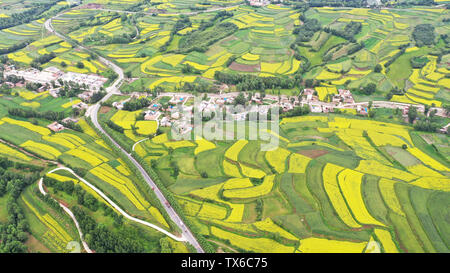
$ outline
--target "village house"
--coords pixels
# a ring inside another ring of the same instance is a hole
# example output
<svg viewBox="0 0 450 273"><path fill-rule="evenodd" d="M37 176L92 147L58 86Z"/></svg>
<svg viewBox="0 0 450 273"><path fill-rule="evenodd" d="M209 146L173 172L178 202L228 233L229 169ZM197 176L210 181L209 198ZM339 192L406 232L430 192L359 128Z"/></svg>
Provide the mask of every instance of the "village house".
<svg viewBox="0 0 450 273"><path fill-rule="evenodd" d="M78 98L79 98L84 101L89 101L93 94L94 93L90 91L86 91L80 94L78 94Z"/></svg>
<svg viewBox="0 0 450 273"><path fill-rule="evenodd" d="M323 112L322 106L319 103L318 105L310 104L310 109L312 113L319 113Z"/></svg>
<svg viewBox="0 0 450 273"><path fill-rule="evenodd" d="M253 6L262 7L270 4L270 1L268 0L250 0L249 3L249 5Z"/></svg>
<svg viewBox="0 0 450 273"><path fill-rule="evenodd" d="M357 113L364 115L368 115L368 108L366 107L360 106L362 105L357 105L356 109Z"/></svg>
<svg viewBox="0 0 450 273"><path fill-rule="evenodd" d="M47 127L54 132L59 132L65 129L65 127L57 122L52 122L54 123L49 124Z"/></svg>
<svg viewBox="0 0 450 273"><path fill-rule="evenodd" d="M342 99L343 97L343 102L348 104L349 103L355 103L354 98L353 100L352 92L351 94L350 90L343 89L339 89L338 92Z"/></svg>
<svg viewBox="0 0 450 273"><path fill-rule="evenodd" d="M313 89L304 89L302 94L306 99L307 102L317 102L319 101L318 96L314 95L317 92Z"/></svg>
<svg viewBox="0 0 450 273"><path fill-rule="evenodd" d="M83 102L79 102L79 103L73 105L72 108L75 109L81 109L79 110L83 109L87 109L88 107L88 105L87 104Z"/></svg>
<svg viewBox="0 0 450 273"><path fill-rule="evenodd" d="M112 105L113 107L119 110L122 110L124 106L124 102L122 101L118 102L113 102Z"/></svg>
<svg viewBox="0 0 450 273"><path fill-rule="evenodd" d="M64 119L60 122L65 123L77 123L78 121L78 119L70 117L68 117Z"/></svg>
<svg viewBox="0 0 450 273"><path fill-rule="evenodd" d="M104 84L107 80L106 78L96 75L71 72L67 72L61 77L59 78L65 82L74 82L82 86L84 85L88 87L90 91L96 92L100 91L100 89Z"/></svg>
<svg viewBox="0 0 450 273"><path fill-rule="evenodd" d="M330 113L334 112L334 107L330 106L322 106L322 111L325 113Z"/></svg>
<svg viewBox="0 0 450 273"><path fill-rule="evenodd" d="M150 95L146 93L134 92L130 95L131 100L132 99L136 99L145 98L149 96Z"/></svg>
<svg viewBox="0 0 450 273"><path fill-rule="evenodd" d="M25 81L29 82L38 83L45 85L57 80L60 76L60 73L56 73L51 71L53 70L47 68L41 71L37 69L33 68L31 68L24 70L17 70L14 68L8 67L3 73L3 74L5 78L11 75L14 75L18 77L22 77Z"/></svg>
<svg viewBox="0 0 450 273"><path fill-rule="evenodd" d="M59 97L60 88L52 88L54 89L50 89L49 92L50 95L55 98Z"/></svg>
<svg viewBox="0 0 450 273"><path fill-rule="evenodd" d="M151 110L147 110L149 111L146 111L144 116L144 120L157 120L158 118L161 114L160 112Z"/></svg>
<svg viewBox="0 0 450 273"><path fill-rule="evenodd" d="M160 121L159 125L163 127L170 127L172 123L170 122L168 118L164 116Z"/></svg>
<svg viewBox="0 0 450 273"><path fill-rule="evenodd" d="M184 120L182 120L174 122L174 126L178 133L178 134L183 135L189 132L193 129L192 125L188 121Z"/></svg>

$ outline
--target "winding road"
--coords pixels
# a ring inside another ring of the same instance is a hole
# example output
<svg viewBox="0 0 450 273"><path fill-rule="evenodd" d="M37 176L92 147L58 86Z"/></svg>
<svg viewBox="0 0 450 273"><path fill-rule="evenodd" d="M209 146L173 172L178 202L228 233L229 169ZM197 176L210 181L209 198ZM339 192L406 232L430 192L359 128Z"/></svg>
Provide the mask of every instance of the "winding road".
<svg viewBox="0 0 450 273"><path fill-rule="evenodd" d="M84 241L84 239L83 234L78 222L75 217L72 211L64 205L56 200L61 208L69 215L74 222L79 234L80 238L81 241L84 248L87 253L93 253L93 252L89 247L86 241ZM41 178L38 183L39 190L44 196L48 194L47 193L44 189L43 186L43 178Z"/></svg>
<svg viewBox="0 0 450 273"><path fill-rule="evenodd" d="M120 94L119 88L124 78L123 70L117 65L103 57L99 56L99 60L117 73L118 77L114 83L110 87L106 88L107 94L103 99L94 105L90 106L86 112L86 115L90 117L95 127L107 137L122 153L126 155L139 171L144 179L152 189L173 222L178 226L182 233L182 238L189 243L200 253L204 253L204 251L188 227L184 224L182 220L175 210L170 205L168 201L154 182L144 169L134 158L131 154L129 154L103 129L98 121L98 112L102 102L106 101L114 94ZM71 41L67 37L55 30L52 25L52 20L63 14L61 13L45 21L45 27L49 32L54 34L62 39L66 41ZM78 44L78 47L92 53L94 52L88 48Z"/></svg>
<svg viewBox="0 0 450 273"><path fill-rule="evenodd" d="M150 223L134 217L130 215L126 212L119 206L115 203L100 190L92 184L87 181L75 173L72 169L65 167L59 167L47 172L52 173L59 170L64 170L69 172L73 175L80 181L96 192L99 195L115 209L122 215L126 218L132 221L136 222L154 229L164 234L177 241L186 241L186 239L182 237L178 237L160 227ZM39 183L39 188L41 192L45 195L42 185L42 178Z"/></svg>

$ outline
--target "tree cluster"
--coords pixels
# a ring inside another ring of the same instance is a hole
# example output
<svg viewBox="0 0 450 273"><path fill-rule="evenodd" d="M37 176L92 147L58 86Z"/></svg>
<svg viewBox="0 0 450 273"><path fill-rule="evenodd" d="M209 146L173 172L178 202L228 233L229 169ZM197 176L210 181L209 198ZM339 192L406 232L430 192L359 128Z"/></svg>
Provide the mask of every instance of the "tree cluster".
<svg viewBox="0 0 450 273"><path fill-rule="evenodd" d="M231 84L236 85L237 89L243 91L254 90L258 90L262 91L268 88L273 88L290 89L294 87L298 82L294 79L282 77L261 77L249 74L227 73L229 72L215 71L214 79L222 83Z"/></svg>
<svg viewBox="0 0 450 273"><path fill-rule="evenodd" d="M57 121L61 120L65 118L65 113L63 112L59 112L51 111L41 112L31 109L13 108L9 108L8 110L8 114L14 116L26 118L41 118L53 121Z"/></svg>
<svg viewBox="0 0 450 273"><path fill-rule="evenodd" d="M412 35L418 47L421 47L425 45L430 45L434 44L436 36L434 26L430 24L418 24L420 25L416 25L413 31Z"/></svg>
<svg viewBox="0 0 450 273"><path fill-rule="evenodd" d="M313 36L315 32L321 30L321 26L319 21L316 19L308 19L302 16L299 18L303 21L303 25L302 25L298 27L294 28L293 33L297 36L296 39L296 43L306 42L310 41Z"/></svg>

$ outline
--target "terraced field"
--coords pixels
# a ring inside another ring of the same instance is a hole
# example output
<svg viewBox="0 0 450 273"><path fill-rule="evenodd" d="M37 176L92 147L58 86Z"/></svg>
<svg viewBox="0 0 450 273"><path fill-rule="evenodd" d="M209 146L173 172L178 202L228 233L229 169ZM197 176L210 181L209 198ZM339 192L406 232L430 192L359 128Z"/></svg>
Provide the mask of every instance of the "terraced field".
<svg viewBox="0 0 450 273"><path fill-rule="evenodd" d="M433 199L440 195L449 196L449 164L437 154L428 154L416 147L415 138L411 138L411 128L406 126L369 120L345 118L337 116L307 116L282 119L281 136L286 139L277 150L262 152L258 141L216 142L207 151L199 152L200 144L192 141L189 145L176 145L166 137L163 142L148 140L140 142L136 148L138 154L154 166L165 183L176 196L184 211L207 238L224 242L234 249L259 252L359 252L368 251L369 242L377 242L379 252L433 252L448 251L446 244L449 238L440 229ZM403 157L414 157L412 165L401 163L405 161L388 152L395 148L404 151ZM302 129L306 126L316 128L314 136L321 137L321 141L313 141ZM180 173L175 175L171 170L174 165L178 166ZM174 151L169 155L166 147L173 147ZM261 176L252 174L256 171L261 172ZM407 148L401 149L405 143Z"/></svg>
<svg viewBox="0 0 450 273"><path fill-rule="evenodd" d="M309 58L312 64L322 64L320 68L316 68L308 72L311 78L324 80L329 84L351 88L359 88L371 82L377 84L377 92L384 95L394 88L404 89L406 94L392 96L391 101L440 106L447 101L436 93L448 92L448 84L445 79L447 63L441 62L438 66L435 58L429 54L429 48L414 46L415 42L411 34L415 24L434 24L437 32L447 32L440 23L446 11L439 9L429 9L389 10L376 11L368 9L336 9L324 7L307 10L306 16L317 20L329 28L341 29L343 24L354 22L361 23L362 27L360 32L354 37L356 43L361 43L364 47L355 53L346 54L351 43L344 40L337 41L337 37L332 35L325 38L325 34L318 35L316 39L323 45L312 49L304 47L299 47L301 52L306 55L313 55ZM422 69L416 69L411 66L410 59L417 57L425 58L427 63ZM377 73L373 71L376 64L382 65L381 73ZM327 66L323 66L324 62L328 62ZM440 72L436 70L440 65Z"/></svg>

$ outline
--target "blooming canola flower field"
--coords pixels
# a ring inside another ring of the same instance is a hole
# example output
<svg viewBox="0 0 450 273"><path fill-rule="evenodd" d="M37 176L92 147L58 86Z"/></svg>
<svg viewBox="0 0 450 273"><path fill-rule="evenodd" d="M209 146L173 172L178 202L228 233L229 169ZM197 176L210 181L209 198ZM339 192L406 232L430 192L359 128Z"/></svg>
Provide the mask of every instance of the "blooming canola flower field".
<svg viewBox="0 0 450 273"><path fill-rule="evenodd" d="M167 154L151 158L160 176L171 175L169 189L176 194L184 212L192 217L195 225L202 229L204 234L225 242L231 247L247 251L265 252L261 246L272 244L272 252L390 252L427 251L419 246L418 240L427 242L429 234L437 232L438 227L418 226L422 219L417 207L405 206L405 201L417 205L423 193L432 193L448 195L449 189L443 185L450 183L447 164L417 147L417 139L410 127L392 123L338 116L309 115L308 116L281 119L279 136L285 139L278 148L267 151L260 149L261 141L248 140L226 141L208 141L208 151L199 153L198 149L204 145L202 141L184 141L183 148L173 150L172 155ZM313 227L321 221L324 226L307 235L301 232L299 219L294 217L298 212L305 216L304 221ZM305 126L311 126L321 141L303 141L298 137L312 132L301 130ZM402 151L402 155L415 162L410 166L400 166L406 161L389 152L394 149ZM404 237L403 232L414 234L411 226L423 228L421 234L427 237ZM142 152L142 157L152 153L151 145L161 145L159 140L155 141L150 140ZM182 160L189 154L195 157L194 162L188 164ZM171 168L176 165L181 169L175 180ZM256 176L246 170L246 167L261 172L261 176ZM162 144L168 148L171 142L169 134ZM432 212L426 212L432 221L439 223ZM415 224L407 224L410 217L417 219ZM431 243L433 250L445 245ZM189 177L190 184L186 189L184 177ZM437 240L442 243L446 236L442 235ZM194 177L192 171L187 172L189 168L196 168ZM316 218L318 214L323 214L326 218ZM269 234L278 234L275 240Z"/></svg>

